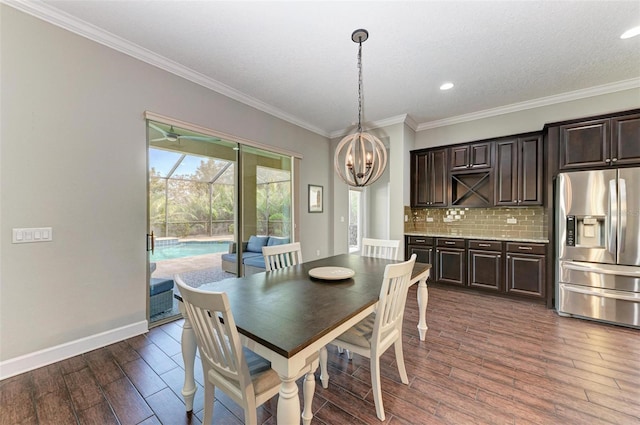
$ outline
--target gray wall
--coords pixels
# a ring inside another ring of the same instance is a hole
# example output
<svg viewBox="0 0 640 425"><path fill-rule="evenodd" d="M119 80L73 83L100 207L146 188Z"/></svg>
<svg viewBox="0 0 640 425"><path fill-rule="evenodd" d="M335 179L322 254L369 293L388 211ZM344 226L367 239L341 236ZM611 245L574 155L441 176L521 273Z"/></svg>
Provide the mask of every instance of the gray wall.
<svg viewBox="0 0 640 425"><path fill-rule="evenodd" d="M298 226L305 259L310 259L318 249L323 257L331 253L330 236L326 230L331 224L330 148L329 140L82 37L0 4L1 65L0 227L0 362L14 361L29 362L29 356L43 360L42 352L58 347L54 357L82 347L81 343L66 351L58 348L100 335L124 329L122 336L146 326L147 280L145 237L147 230L147 164L146 125L142 114L147 110L229 134L301 153L303 157L298 196L300 215ZM53 242L12 245L12 228L53 226ZM325 186L325 214L307 213L307 185L311 183Z"/></svg>

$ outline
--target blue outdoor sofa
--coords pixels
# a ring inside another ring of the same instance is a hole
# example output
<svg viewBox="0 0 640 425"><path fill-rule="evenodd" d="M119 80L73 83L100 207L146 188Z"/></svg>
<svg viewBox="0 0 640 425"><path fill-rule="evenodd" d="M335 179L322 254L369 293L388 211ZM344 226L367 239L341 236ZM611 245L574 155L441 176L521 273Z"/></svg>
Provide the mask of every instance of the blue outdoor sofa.
<svg viewBox="0 0 640 425"><path fill-rule="evenodd" d="M256 273L266 271L262 249L263 246L270 246L290 243L290 238L286 238L270 236L254 236L252 235L247 242L242 242L242 263L245 276ZM221 266L224 271L236 274L236 265L237 259L236 246L235 242L229 242L229 252L221 255Z"/></svg>

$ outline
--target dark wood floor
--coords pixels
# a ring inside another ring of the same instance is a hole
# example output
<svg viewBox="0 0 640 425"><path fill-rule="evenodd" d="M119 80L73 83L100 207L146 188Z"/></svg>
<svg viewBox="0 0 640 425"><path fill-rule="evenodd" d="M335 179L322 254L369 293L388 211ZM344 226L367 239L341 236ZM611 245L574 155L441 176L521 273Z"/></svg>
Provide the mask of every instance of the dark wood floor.
<svg viewBox="0 0 640 425"><path fill-rule="evenodd" d="M410 382L408 387L400 383L391 349L384 356L382 385L387 424L640 424L640 331L575 319L561 318L540 304L436 287L430 288L427 341L419 341L415 326L418 316L415 286L408 299L404 330L404 354ZM149 333L0 382L0 424L7 424L199 424L202 417L202 387L197 391L195 415L186 416L180 392L183 376L180 348L181 320L152 329ZM313 424L378 424L371 392L368 361L356 355L351 363L329 347L330 386L326 391L317 381ZM242 424L243 411L222 393L218 391L214 414L214 424ZM275 398L259 409L259 421L264 424L275 424ZM198 366L197 379L202 382L201 370Z"/></svg>

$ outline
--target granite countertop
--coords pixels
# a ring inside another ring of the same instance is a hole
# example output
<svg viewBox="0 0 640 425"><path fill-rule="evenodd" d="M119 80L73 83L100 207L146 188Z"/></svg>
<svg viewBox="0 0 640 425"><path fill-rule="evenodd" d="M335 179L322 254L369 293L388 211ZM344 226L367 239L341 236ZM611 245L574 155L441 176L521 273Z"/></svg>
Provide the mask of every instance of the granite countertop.
<svg viewBox="0 0 640 425"><path fill-rule="evenodd" d="M548 243L549 239L533 238L511 237L511 236L491 234L471 233L445 233L423 232L405 232L405 235L410 236L439 237L473 239L492 240L501 241L520 242L543 243Z"/></svg>

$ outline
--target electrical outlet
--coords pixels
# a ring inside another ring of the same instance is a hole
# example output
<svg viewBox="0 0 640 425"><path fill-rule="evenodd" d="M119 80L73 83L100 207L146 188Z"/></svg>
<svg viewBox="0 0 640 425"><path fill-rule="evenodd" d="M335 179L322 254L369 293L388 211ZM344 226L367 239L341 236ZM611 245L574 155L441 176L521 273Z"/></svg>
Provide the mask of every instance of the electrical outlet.
<svg viewBox="0 0 640 425"><path fill-rule="evenodd" d="M316 253L317 256L320 256L320 250L317 250Z"/></svg>
<svg viewBox="0 0 640 425"><path fill-rule="evenodd" d="M508 224L517 224L517 219L513 217L509 218L508 217L506 221L507 223Z"/></svg>
<svg viewBox="0 0 640 425"><path fill-rule="evenodd" d="M407 222L408 222L408 215L404 215L404 221Z"/></svg>

